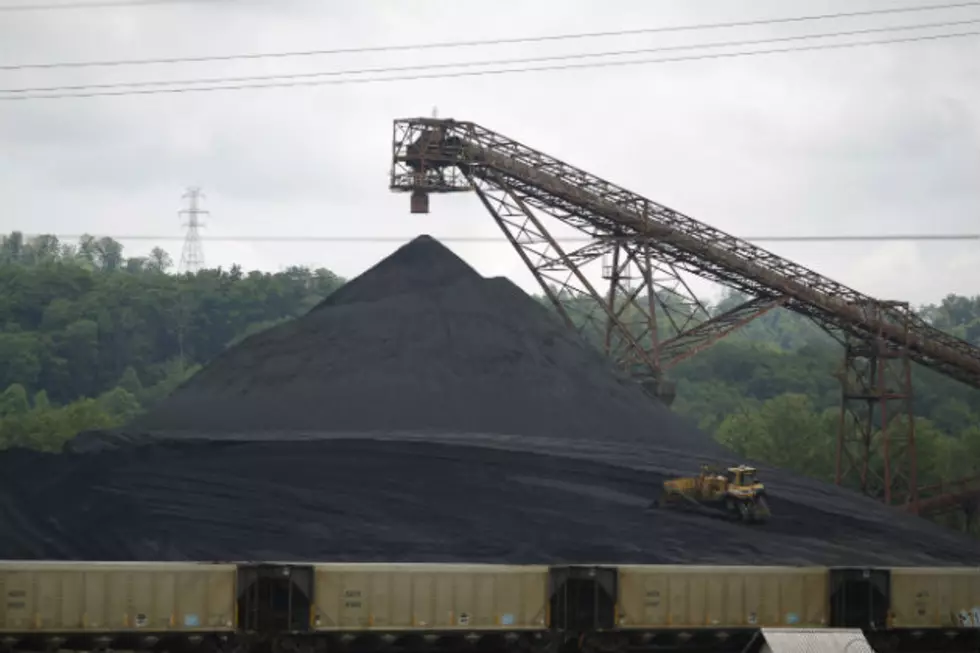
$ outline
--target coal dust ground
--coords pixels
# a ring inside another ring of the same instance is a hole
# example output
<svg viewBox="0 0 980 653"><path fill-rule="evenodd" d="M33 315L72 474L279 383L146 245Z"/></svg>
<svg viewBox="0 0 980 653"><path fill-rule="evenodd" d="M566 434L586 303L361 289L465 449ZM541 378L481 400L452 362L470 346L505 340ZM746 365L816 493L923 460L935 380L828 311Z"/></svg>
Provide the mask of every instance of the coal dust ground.
<svg viewBox="0 0 980 653"><path fill-rule="evenodd" d="M747 526L702 516L646 509L666 476L695 473L699 462L739 462L705 434L646 396L635 384L614 374L602 356L567 331L547 310L505 279L484 279L435 240L422 236L346 285L304 317L253 336L224 353L145 416L118 432L83 434L60 456L13 450L0 455L0 559L454 561L522 563L647 563L888 565L975 564L976 542L853 493L764 468L774 516L767 525Z"/></svg>

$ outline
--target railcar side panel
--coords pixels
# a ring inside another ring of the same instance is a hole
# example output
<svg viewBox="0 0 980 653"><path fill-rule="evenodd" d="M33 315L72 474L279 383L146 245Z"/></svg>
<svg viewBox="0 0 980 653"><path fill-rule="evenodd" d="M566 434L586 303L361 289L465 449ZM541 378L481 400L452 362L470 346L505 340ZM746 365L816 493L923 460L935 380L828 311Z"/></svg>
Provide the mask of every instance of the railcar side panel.
<svg viewBox="0 0 980 653"><path fill-rule="evenodd" d="M786 627L824 627L828 622L828 580L826 568L812 567L685 566L665 565L661 566L619 566L619 598L617 624L622 629L677 629Z"/></svg>
<svg viewBox="0 0 980 653"><path fill-rule="evenodd" d="M892 585L890 613L891 626L895 628L980 628L980 568L892 568L891 573Z"/></svg>
<svg viewBox="0 0 980 653"><path fill-rule="evenodd" d="M403 631L509 631L543 629L547 628L548 568L543 566L400 564L323 564L316 566L314 628L320 631L361 631L380 630Z"/></svg>
<svg viewBox="0 0 980 653"><path fill-rule="evenodd" d="M114 633L130 631L162 632L175 631L233 631L235 626L235 565L147 563L0 563L0 592L4 596L0 608L0 632L25 634L32 633Z"/></svg>

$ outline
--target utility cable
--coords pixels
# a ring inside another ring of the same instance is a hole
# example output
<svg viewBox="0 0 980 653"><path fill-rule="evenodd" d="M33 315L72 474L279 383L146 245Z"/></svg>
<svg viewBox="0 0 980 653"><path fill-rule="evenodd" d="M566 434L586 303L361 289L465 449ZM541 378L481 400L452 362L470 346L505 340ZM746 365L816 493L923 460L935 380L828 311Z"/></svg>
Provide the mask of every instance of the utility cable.
<svg viewBox="0 0 980 653"><path fill-rule="evenodd" d="M0 71L34 69L68 68L190 63L253 59L320 56L346 54L406 51L548 42L594 38L628 36L650 34L782 24L811 21L976 7L980 5L980 0L893 8L764 19L669 26L521 37L460 41L450 41L394 45L387 45L296 51L160 58L104 60L72 62L33 63L0 65Z"/></svg>
<svg viewBox="0 0 980 653"><path fill-rule="evenodd" d="M830 50L876 45L931 41L978 36L980 31L965 32L845 43L824 44L789 48L779 48L741 52L704 54L676 57L603 62L574 63L522 68L512 68L366 78L321 79L301 81L287 81L264 84L248 84L128 90L109 90L80 93L32 94L16 94L0 95L0 102L6 101L129 96L257 89L322 86L331 85L428 80L553 71L589 69L655 64L800 52ZM275 76L281 80L285 76Z"/></svg>
<svg viewBox="0 0 980 653"><path fill-rule="evenodd" d="M43 3L33 2L29 4L8 4L0 5L0 12L14 12L85 9L100 8L135 8L151 6L185 4L226 3L231 0L140 0L110 1L100 1L97 0L73 3Z"/></svg>
<svg viewBox="0 0 980 653"><path fill-rule="evenodd" d="M756 236L739 239L748 242L794 242L805 243L828 242L897 242L964 241L980 241L980 233L963 234L886 234L848 235ZM415 236L293 236L271 235L208 236L200 235L201 241L224 242L260 242L265 243L282 242L286 243L307 242L371 243L407 242ZM449 236L438 238L442 242L511 244L502 236ZM184 241L187 235L129 235L108 236L116 241ZM592 242L596 240L616 240L610 237L570 236L566 237L556 236L556 240L563 242ZM24 238L35 238L41 235L52 235L61 240L78 240L90 234L32 234ZM629 242L631 237L622 237Z"/></svg>
<svg viewBox="0 0 980 653"><path fill-rule="evenodd" d="M218 84L343 76L460 68L509 65L585 59L589 58L646 54L707 48L740 47L823 38L828 38L919 29L931 29L980 23L980 18L889 27L869 28L845 31L750 40L709 42L701 44L678 45L610 51L462 62L447 62L401 66L390 66L302 73L250 76L141 81L7 89L0 89L0 93L42 93L121 88L140 88L162 86L183 86L197 84Z"/></svg>

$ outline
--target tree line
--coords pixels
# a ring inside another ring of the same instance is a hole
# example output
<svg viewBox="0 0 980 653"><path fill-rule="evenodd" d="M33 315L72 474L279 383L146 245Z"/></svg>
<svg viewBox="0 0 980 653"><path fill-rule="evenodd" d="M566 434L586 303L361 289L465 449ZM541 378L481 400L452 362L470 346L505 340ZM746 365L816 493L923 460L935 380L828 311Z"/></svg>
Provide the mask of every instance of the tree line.
<svg viewBox="0 0 980 653"><path fill-rule="evenodd" d="M239 266L175 275L169 254L158 248L145 257L127 257L121 244L109 238L82 237L77 243L64 243L50 235L31 239L14 232L0 240L0 420L0 447L25 446L56 452L78 431L119 426L163 397L221 351L250 334L302 314L345 282L330 270L293 267L277 273L245 272ZM691 419L742 456L832 481L841 392L837 375L844 357L841 346L806 318L777 308L676 367L669 373L677 385L673 409ZM914 370L914 405L920 481L924 485L980 474L980 392L918 366ZM980 346L980 297L949 296L934 304L920 307L918 313L936 327ZM709 309L711 313L723 312L746 299L733 292ZM945 518L959 528L972 528L961 515ZM601 335L594 326L588 333L600 345ZM670 335L669 323L657 329Z"/></svg>
<svg viewBox="0 0 980 653"><path fill-rule="evenodd" d="M57 452L66 440L82 430L118 426L166 395L227 346L256 331L303 313L344 282L329 270L294 267L277 273L245 272L239 267L203 270L193 274L172 274L173 262L165 251L155 248L148 257L125 257L122 245L113 239L83 236L78 243L62 243L52 235L26 240L17 232L0 240L0 389L0 447L27 446Z"/></svg>

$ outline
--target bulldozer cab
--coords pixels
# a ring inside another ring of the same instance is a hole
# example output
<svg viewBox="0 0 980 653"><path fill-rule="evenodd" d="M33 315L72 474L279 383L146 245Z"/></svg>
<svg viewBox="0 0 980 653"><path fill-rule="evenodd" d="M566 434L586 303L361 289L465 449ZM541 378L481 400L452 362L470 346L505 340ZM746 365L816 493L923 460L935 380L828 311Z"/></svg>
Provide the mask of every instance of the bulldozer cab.
<svg viewBox="0 0 980 653"><path fill-rule="evenodd" d="M738 487L746 487L755 485L758 482L755 469L747 466L731 467L727 471L727 479L729 484Z"/></svg>

